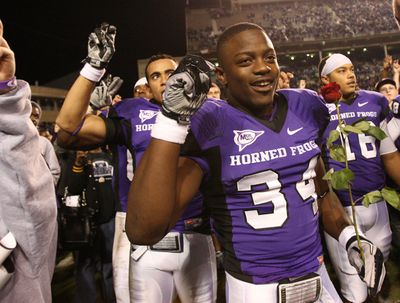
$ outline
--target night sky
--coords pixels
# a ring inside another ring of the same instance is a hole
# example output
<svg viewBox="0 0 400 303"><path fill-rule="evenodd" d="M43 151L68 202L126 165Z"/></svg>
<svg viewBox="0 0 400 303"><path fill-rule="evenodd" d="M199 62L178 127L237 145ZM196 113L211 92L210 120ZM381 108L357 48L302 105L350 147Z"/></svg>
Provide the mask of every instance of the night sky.
<svg viewBox="0 0 400 303"><path fill-rule="evenodd" d="M56 1L33 1L28 5L16 5L11 9L1 9L0 17L3 22L5 31L4 36L16 54L17 68L17 77L25 80L32 84L38 81L40 85L44 85L48 82L80 69L80 61L87 55L87 38L92 29L104 21L117 25L116 52L109 66L108 71L123 78L125 82L120 92L125 97L130 97L134 81L137 80L137 59L143 59L160 52L178 56L184 55L186 50L185 31L185 0L147 0L139 1L135 0L125 1L116 0L108 1Z"/></svg>

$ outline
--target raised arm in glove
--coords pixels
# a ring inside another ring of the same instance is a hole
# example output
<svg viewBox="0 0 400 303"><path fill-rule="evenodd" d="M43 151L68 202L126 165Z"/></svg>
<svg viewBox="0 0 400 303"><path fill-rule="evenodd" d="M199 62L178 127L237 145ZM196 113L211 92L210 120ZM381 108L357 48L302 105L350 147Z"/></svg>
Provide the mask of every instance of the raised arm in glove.
<svg viewBox="0 0 400 303"><path fill-rule="evenodd" d="M84 61L86 62L80 73L80 75L69 91L57 118L56 123L60 129L57 138L58 145L68 148L90 148L104 143L106 132L105 122L102 118L92 115L86 115L91 98L91 94L95 87L96 83L100 81L106 71L105 68L110 61L115 51L115 47L116 27L103 22L100 27L96 28L89 36L88 43L88 53ZM114 78L110 84L96 91L97 95L96 103L92 96L92 100L97 106L108 103L108 98L111 88L116 89L120 82ZM112 82L113 87L110 87Z"/></svg>

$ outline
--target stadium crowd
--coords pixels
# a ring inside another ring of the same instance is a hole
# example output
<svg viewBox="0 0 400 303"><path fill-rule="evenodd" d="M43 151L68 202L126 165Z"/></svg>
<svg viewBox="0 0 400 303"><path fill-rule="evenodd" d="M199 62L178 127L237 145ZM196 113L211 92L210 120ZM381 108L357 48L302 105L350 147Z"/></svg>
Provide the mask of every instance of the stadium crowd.
<svg viewBox="0 0 400 303"><path fill-rule="evenodd" d="M217 37L225 28L241 20L246 20L260 25L264 28L275 43L282 43L287 42L338 39L343 39L350 37L364 36L396 31L396 23L392 17L392 13L390 0L377 1L371 0L356 0L351 2L344 0L311 0L280 3L256 4L244 6L240 11L232 11L217 9L203 11L203 20L216 20L216 26L211 26L211 22L206 25L202 22L188 18L188 46L191 51L211 50L215 49Z"/></svg>

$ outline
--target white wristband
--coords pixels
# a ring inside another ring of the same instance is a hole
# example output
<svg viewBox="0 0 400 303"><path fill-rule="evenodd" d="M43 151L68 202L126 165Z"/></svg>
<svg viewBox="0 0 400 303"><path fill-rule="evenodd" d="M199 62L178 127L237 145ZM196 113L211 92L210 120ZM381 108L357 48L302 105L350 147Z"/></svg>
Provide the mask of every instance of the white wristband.
<svg viewBox="0 0 400 303"><path fill-rule="evenodd" d="M342 247L346 248L346 245L349 239L355 236L356 236L356 234L355 229L353 225L348 225L350 226L345 227L340 234L338 240ZM363 233L360 231L358 231L358 234L361 236L365 237Z"/></svg>
<svg viewBox="0 0 400 303"><path fill-rule="evenodd" d="M188 133L189 125L180 125L177 121L172 119L165 116L160 112L159 112L156 119L156 122L153 127L150 135L154 138L174 143L183 144L185 140Z"/></svg>
<svg viewBox="0 0 400 303"><path fill-rule="evenodd" d="M99 82L105 73L107 71L103 68L104 69L97 69L93 67L88 63L86 63L80 72L80 75L89 80L95 82Z"/></svg>

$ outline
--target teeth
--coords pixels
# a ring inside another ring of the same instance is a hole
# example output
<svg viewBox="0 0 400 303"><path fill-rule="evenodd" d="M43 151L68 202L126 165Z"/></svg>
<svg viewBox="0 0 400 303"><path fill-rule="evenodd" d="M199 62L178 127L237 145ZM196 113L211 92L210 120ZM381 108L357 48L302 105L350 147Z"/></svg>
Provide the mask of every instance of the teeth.
<svg viewBox="0 0 400 303"><path fill-rule="evenodd" d="M256 84L256 85L261 86L267 86L271 84L271 82L259 82L257 83Z"/></svg>

